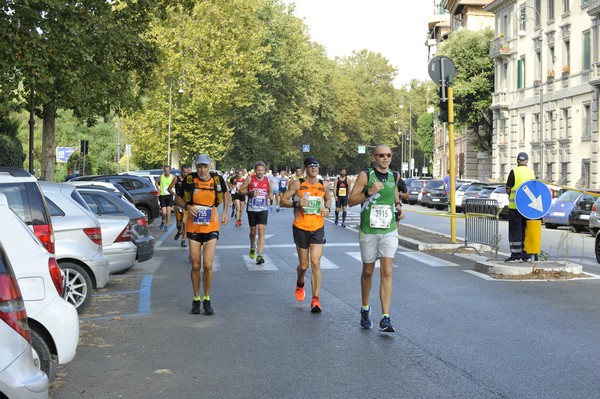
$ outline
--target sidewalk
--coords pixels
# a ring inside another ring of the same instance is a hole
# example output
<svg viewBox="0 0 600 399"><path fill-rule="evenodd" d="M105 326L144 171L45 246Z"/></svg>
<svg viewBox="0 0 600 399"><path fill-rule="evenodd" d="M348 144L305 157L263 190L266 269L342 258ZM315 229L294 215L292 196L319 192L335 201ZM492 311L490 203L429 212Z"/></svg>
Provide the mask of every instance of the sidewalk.
<svg viewBox="0 0 600 399"><path fill-rule="evenodd" d="M531 274L533 269L537 269L549 272L553 271L569 273L578 275L583 273L582 265L570 262L562 261L550 261L522 263L504 263L504 256L499 254L497 258L494 258L494 253L492 248L486 245L474 243L469 243L469 247L475 247L480 254L476 261L475 270L486 274L503 275L522 275ZM421 251L446 251L452 253L458 248L464 245L464 238L457 237L455 244L451 243L450 236L414 226L400 223L398 228L399 236L399 245L411 249Z"/></svg>

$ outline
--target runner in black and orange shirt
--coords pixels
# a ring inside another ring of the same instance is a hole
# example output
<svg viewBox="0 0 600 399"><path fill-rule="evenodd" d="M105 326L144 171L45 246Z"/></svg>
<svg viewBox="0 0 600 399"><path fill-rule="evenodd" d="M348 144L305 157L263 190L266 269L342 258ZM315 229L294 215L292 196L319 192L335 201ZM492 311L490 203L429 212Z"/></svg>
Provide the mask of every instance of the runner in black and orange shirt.
<svg viewBox="0 0 600 399"><path fill-rule="evenodd" d="M319 172L319 160L313 156L309 156L304 161L306 172L306 178L301 178L292 182L283 197L281 202L282 206L294 208L293 234L299 260L299 264L297 268L297 279L295 293L296 299L301 302L305 299L304 282L304 277L310 263L312 272L311 280L312 290L311 312L319 314L322 310L319 294L322 282L322 276L320 262L325 242L324 225L324 218L329 217L329 208L331 204L331 196L330 191L317 176Z"/></svg>
<svg viewBox="0 0 600 399"><path fill-rule="evenodd" d="M345 222L347 214L348 196L349 198L350 186L349 181L346 174L346 169L341 169L338 177L335 180L334 185L335 207L336 205L335 214L335 219L334 224L338 225L339 214L340 208L342 211L342 220L341 227L346 228Z"/></svg>
<svg viewBox="0 0 600 399"><path fill-rule="evenodd" d="M216 250L217 241L219 237L219 222L224 225L228 222L227 212L230 201L230 195L228 191L226 182L222 175L218 174L213 175L210 171L211 159L205 154L200 154L196 160L197 172L189 174L186 178L177 194L177 204L187 210L188 214L187 227L187 236L189 242L192 265L191 277L194 295L191 312L193 314L199 314L201 302L205 314L210 315L214 313L211 303L210 295L212 280L212 266ZM217 197L223 193L223 212L220 222L218 217ZM200 281L203 280L204 296L200 297ZM203 279L199 273L203 269Z"/></svg>

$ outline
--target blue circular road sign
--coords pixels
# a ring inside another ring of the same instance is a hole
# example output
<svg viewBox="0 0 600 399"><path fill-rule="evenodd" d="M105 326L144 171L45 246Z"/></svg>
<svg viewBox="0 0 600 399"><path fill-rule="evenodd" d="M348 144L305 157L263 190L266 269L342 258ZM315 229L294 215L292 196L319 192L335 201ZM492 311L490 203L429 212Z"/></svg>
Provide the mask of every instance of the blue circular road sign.
<svg viewBox="0 0 600 399"><path fill-rule="evenodd" d="M522 184L518 189L515 195L515 204L517 209L525 218L532 219L540 219L548 212L552 203L552 195L549 188L542 182L534 180L530 180Z"/></svg>

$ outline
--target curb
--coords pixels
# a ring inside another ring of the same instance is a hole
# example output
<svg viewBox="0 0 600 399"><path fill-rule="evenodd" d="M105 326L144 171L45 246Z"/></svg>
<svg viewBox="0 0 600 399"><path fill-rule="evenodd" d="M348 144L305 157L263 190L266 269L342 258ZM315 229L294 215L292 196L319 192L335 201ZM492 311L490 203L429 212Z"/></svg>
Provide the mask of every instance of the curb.
<svg viewBox="0 0 600 399"><path fill-rule="evenodd" d="M531 273L533 269L540 269L546 271L558 271L576 274L583 274L583 267L581 265L566 261L559 261L522 263L522 265L506 264L501 264L496 261L488 260L486 261L478 261L475 266L475 270L487 274L519 275L523 275Z"/></svg>

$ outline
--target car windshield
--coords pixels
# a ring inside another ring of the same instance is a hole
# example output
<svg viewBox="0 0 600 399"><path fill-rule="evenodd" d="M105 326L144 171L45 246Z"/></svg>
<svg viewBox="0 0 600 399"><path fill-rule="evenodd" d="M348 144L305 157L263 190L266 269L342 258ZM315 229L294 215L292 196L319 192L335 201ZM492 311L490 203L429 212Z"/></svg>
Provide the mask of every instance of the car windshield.
<svg viewBox="0 0 600 399"><path fill-rule="evenodd" d="M562 202L573 202L579 197L580 193L576 191L565 191L557 200L557 201Z"/></svg>
<svg viewBox="0 0 600 399"><path fill-rule="evenodd" d="M500 186L496 188L493 193L500 194L506 194L506 186Z"/></svg>
<svg viewBox="0 0 600 399"><path fill-rule="evenodd" d="M443 180L430 180L426 185L426 187L430 189L434 189L443 188L444 186Z"/></svg>
<svg viewBox="0 0 600 399"><path fill-rule="evenodd" d="M457 190L459 191L463 191L463 192L467 190L471 185L468 183L461 185L459 189Z"/></svg>

